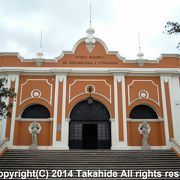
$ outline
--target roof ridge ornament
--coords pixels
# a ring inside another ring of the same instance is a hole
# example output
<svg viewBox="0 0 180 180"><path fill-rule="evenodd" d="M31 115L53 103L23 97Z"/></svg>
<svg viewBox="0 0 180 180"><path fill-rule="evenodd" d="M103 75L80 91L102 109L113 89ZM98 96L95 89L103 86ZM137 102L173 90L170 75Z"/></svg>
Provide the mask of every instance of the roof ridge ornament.
<svg viewBox="0 0 180 180"><path fill-rule="evenodd" d="M88 29L86 30L87 36L85 40L86 46L86 47L90 54L92 52L95 46L96 40L93 34L95 33L94 27L93 29L92 27L91 12L91 2L90 5L90 25Z"/></svg>

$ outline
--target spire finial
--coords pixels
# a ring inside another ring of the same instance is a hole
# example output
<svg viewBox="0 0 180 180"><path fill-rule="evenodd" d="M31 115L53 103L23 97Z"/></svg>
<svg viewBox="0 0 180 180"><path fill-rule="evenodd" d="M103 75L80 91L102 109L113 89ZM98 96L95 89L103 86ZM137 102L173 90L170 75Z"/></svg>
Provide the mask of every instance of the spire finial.
<svg viewBox="0 0 180 180"><path fill-rule="evenodd" d="M139 45L138 49L139 47L137 56L139 59L143 59L144 54L141 49L141 45L140 36L140 32L138 30L138 47Z"/></svg>
<svg viewBox="0 0 180 180"><path fill-rule="evenodd" d="M92 3L90 1L90 27L92 24L92 8L91 10Z"/></svg>
<svg viewBox="0 0 180 180"><path fill-rule="evenodd" d="M92 4L90 1L90 18L89 23L90 23L89 27L86 31L88 35L88 36L92 36L95 32L95 31L92 27Z"/></svg>
<svg viewBox="0 0 180 180"><path fill-rule="evenodd" d="M38 53L37 51L37 56L38 58L42 58L43 57L42 46L42 40L43 30L41 30L40 39L40 45L39 49L40 48Z"/></svg>
<svg viewBox="0 0 180 180"><path fill-rule="evenodd" d="M42 49L42 38L43 30L41 30L40 43L40 49Z"/></svg>
<svg viewBox="0 0 180 180"><path fill-rule="evenodd" d="M141 46L140 37L140 32L138 30L138 40L139 48L139 52L141 50Z"/></svg>
<svg viewBox="0 0 180 180"><path fill-rule="evenodd" d="M92 27L92 19L91 18L92 14L91 7L91 2L90 4L90 22L89 20L90 25L88 29L86 30L87 36L85 40L87 50L91 53L93 50L95 46L96 40L93 34L95 33L95 31Z"/></svg>

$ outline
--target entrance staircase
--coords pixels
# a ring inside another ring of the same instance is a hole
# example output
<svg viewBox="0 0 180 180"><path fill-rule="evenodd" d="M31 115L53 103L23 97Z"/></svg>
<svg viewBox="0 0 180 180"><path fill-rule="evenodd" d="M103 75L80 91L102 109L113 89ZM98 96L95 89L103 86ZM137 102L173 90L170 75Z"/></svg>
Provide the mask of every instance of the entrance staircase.
<svg viewBox="0 0 180 180"><path fill-rule="evenodd" d="M50 179L100 179L98 180L105 179L161 179L180 179L180 159L172 151L168 150L162 150L134 151L136 150L129 151L125 150L121 151L105 150L71 150L67 151L53 150L8 150L0 159L0 179L3 179L2 172L17 172L17 176L13 176L13 179L21 179L18 175L23 171L35 172L42 173L36 176L40 179L46 179L47 176L49 180ZM99 177L92 177L91 174L88 175L86 170L89 170L89 173L94 172L103 174L95 174ZM28 179L36 179L32 174L25 178ZM109 174L115 173L114 176ZM54 175L55 177L51 177Z"/></svg>

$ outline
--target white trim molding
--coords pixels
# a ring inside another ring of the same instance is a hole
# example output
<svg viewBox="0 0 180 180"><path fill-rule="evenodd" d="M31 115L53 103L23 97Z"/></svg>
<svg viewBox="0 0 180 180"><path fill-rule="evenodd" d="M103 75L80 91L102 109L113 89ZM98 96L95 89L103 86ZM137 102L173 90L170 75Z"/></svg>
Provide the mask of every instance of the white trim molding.
<svg viewBox="0 0 180 180"><path fill-rule="evenodd" d="M93 90L92 94L96 94L103 97L104 98L110 103L112 103L112 88L110 84L108 84L106 80L100 79L76 79L72 82L74 83L69 84L69 103L73 101L76 98L82 95L87 94L86 87L90 85L94 87L94 92ZM72 89L71 91L72 87L78 82L88 82L90 83L86 85L84 91L85 92L82 92L73 97L71 97L71 93ZM104 82L109 88L109 96L107 97L102 94L103 93L96 92L95 86L92 83L94 82Z"/></svg>
<svg viewBox="0 0 180 180"><path fill-rule="evenodd" d="M42 119L44 118L40 119L42 118L16 118L16 121L20 121L29 122L35 121L34 120L38 122L38 121L43 122L47 122L52 121L55 119L51 118Z"/></svg>
<svg viewBox="0 0 180 180"><path fill-rule="evenodd" d="M153 119L135 119L127 118L127 121L130 122L141 122L145 120L147 122L162 122L165 120L163 118Z"/></svg>
<svg viewBox="0 0 180 180"><path fill-rule="evenodd" d="M140 95L141 92L147 93L147 95L144 99L148 99L149 100L155 103L159 106L160 106L159 90L158 85L153 82L155 81L151 80L132 80L131 84L128 84L128 105L130 105L134 102L140 99L143 99L141 96ZM136 99L132 100L131 99L131 94L130 87L134 85L132 84L135 84L135 82L150 82L156 87L157 95L157 102L155 99L149 98L149 92L147 90L141 89L138 94L138 97Z"/></svg>
<svg viewBox="0 0 180 180"><path fill-rule="evenodd" d="M20 98L20 105L24 103L26 101L33 98L38 98L43 100L50 104L51 106L52 104L52 87L53 89L52 85L53 86L52 84L48 82L48 79L27 79L26 82L25 81L22 85L21 83ZM37 89L33 89L31 92L30 96L27 98L23 100L22 99L23 87L29 82L31 81L45 81L47 84L48 86L49 84L50 88L49 100L42 97L41 96L41 90ZM39 92L39 95L36 97L33 95L33 92L35 91Z"/></svg>
<svg viewBox="0 0 180 180"><path fill-rule="evenodd" d="M100 75L104 74L109 75L117 73L122 74L120 73L125 73L132 76L152 76L167 75L180 75L180 69L178 68L127 68L122 68L118 67L114 68L94 67L96 68L88 67L90 68L82 67L40 67L42 68L35 67L37 68L31 67L0 67L0 70L1 74L12 73L20 73L24 75L33 75L31 76L38 75L53 75L58 73L62 73L75 74L79 74L83 75L86 74Z"/></svg>

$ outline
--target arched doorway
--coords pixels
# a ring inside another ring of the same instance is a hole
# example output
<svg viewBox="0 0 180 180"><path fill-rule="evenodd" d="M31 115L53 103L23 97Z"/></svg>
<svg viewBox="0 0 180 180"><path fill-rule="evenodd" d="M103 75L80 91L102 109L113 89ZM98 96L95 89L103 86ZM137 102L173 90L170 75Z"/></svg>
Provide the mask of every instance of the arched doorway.
<svg viewBox="0 0 180 180"><path fill-rule="evenodd" d="M110 149L111 145L111 125L109 119L110 119L110 115L106 107L101 103L95 100L93 100L90 104L87 99L79 103L75 106L71 112L70 117L71 120L69 126L69 148L72 149Z"/></svg>

